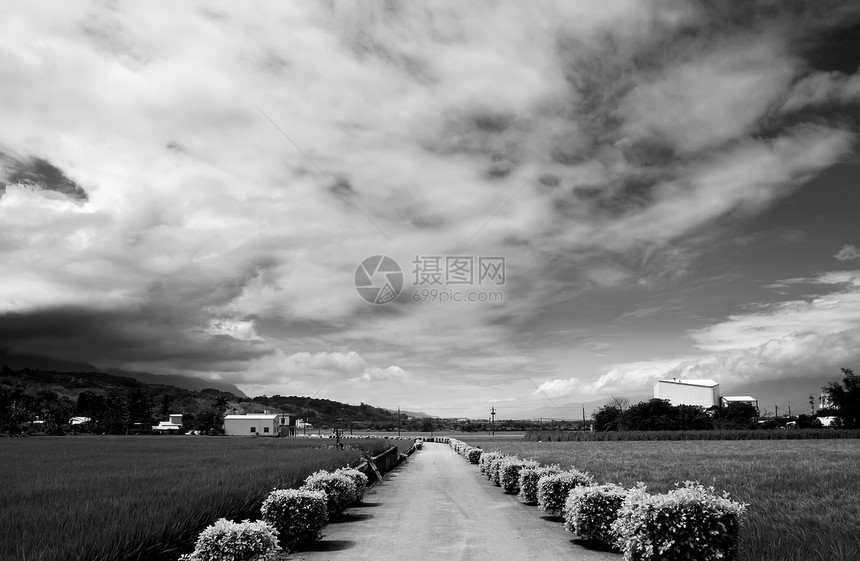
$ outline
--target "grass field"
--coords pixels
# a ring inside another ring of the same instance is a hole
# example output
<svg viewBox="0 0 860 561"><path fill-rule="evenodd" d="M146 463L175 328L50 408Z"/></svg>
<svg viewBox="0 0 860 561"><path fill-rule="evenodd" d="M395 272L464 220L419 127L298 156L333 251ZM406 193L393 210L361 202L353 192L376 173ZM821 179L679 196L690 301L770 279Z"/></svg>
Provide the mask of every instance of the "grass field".
<svg viewBox="0 0 860 561"><path fill-rule="evenodd" d="M49 437L0 439L0 480L3 484L0 506L0 560L81 561L175 560L179 554L190 551L200 530L221 516L233 519L258 517L260 504L272 487L297 487L308 474L318 469L332 469L359 461L361 453L357 449L333 450L331 442L312 439L197 437ZM386 440L364 440L354 445L378 453L390 446Z"/></svg>
<svg viewBox="0 0 860 561"><path fill-rule="evenodd" d="M576 442L526 442L521 440L469 438L470 444L538 460L544 464L555 463L588 471L601 482L615 482L629 487L640 481L645 482L652 492L663 492L686 480L696 480L732 494L732 498L749 504L747 520L741 531L741 561L856 561L860 554L860 440L722 441Z"/></svg>

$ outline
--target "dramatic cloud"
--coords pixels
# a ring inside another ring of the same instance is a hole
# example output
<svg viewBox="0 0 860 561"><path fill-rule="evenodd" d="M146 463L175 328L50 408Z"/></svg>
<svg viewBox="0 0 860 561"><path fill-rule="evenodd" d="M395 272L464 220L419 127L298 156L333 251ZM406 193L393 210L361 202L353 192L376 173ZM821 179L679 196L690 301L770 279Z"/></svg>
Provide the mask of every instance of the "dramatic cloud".
<svg viewBox="0 0 860 561"><path fill-rule="evenodd" d="M448 406L452 390L473 403L471 393L512 384L524 395L568 367L546 357L566 344L553 336L559 317L577 317L580 302L613 292L655 291L684 282L720 241L718 222L753 218L850 153L856 138L850 123L823 115L806 115L818 106L856 103L856 76L814 67L806 55L835 25L858 18L850 6L834 3L803 7L724 8L678 2L628 2L459 3L371 2L287 3L249 10L233 2L105 5L99 2L20 3L0 24L0 263L0 344L13 352L41 353L113 367L189 374L238 383L245 391L275 393L324 392L347 399L413 397L413 387L428 383L418 406ZM503 303L446 305L413 303L412 262L416 255L505 256L507 271ZM359 298L353 286L356 264L377 253L389 255L403 267L408 287L395 304L373 307ZM620 388L638 376L607 345L603 382L545 383L545 394ZM723 327L693 333L699 351L723 351L726 332L752 340L755 329L730 318ZM612 314L636 321L661 306L635 306ZM770 311L794 321L813 310ZM398 389L388 396L377 392L384 382Z"/></svg>

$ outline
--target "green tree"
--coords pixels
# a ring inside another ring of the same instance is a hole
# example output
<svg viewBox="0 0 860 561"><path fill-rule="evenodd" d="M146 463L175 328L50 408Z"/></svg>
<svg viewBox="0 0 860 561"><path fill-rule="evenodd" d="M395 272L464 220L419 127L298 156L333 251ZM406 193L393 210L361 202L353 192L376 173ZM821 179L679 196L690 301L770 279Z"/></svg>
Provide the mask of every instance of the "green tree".
<svg viewBox="0 0 860 561"><path fill-rule="evenodd" d="M707 430L713 428L713 422L709 415L702 407L687 405L674 406L667 400L654 398L630 407L619 416L618 423L619 430L649 431L662 430Z"/></svg>
<svg viewBox="0 0 860 561"><path fill-rule="evenodd" d="M717 429L749 429L756 428L755 420L759 413L752 404L743 402L732 402L714 412L714 424Z"/></svg>
<svg viewBox="0 0 860 561"><path fill-rule="evenodd" d="M594 430L599 431L614 431L618 430L618 422L623 410L615 405L607 403L594 414Z"/></svg>
<svg viewBox="0 0 860 561"><path fill-rule="evenodd" d="M860 376L856 375L851 368L842 368L843 378L842 382L835 381L827 384L823 389L834 405L845 428L856 428L860 427Z"/></svg>

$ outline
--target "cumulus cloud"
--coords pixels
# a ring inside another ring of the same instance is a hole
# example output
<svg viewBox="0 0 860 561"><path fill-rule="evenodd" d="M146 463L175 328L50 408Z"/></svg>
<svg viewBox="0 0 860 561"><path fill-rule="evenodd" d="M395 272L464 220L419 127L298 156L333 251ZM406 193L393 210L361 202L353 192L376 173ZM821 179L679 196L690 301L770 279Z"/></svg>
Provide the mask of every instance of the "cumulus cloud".
<svg viewBox="0 0 860 561"><path fill-rule="evenodd" d="M542 384L534 397L546 392L551 398L578 395L593 397L607 396L614 393L647 392L659 378L714 378L724 384L818 375L836 371L842 366L860 360L860 284L860 271L833 271L804 279L787 279L778 284L804 284L823 293L806 299L754 306L746 313L732 315L720 322L688 333L701 354L665 359L626 363L614 367L594 380L576 378L558 379Z"/></svg>
<svg viewBox="0 0 860 561"><path fill-rule="evenodd" d="M860 103L860 73L849 75L836 71L829 72L817 72L803 78L793 86L781 108L785 111L793 111L814 105Z"/></svg>
<svg viewBox="0 0 860 561"><path fill-rule="evenodd" d="M841 261L857 260L860 259L860 251L854 245L850 244L845 244L833 257Z"/></svg>

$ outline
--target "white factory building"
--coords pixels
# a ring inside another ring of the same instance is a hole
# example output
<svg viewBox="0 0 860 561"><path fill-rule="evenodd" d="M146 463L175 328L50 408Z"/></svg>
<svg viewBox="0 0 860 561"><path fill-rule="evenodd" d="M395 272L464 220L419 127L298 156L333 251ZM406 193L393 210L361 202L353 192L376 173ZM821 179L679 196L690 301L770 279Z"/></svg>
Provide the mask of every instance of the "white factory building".
<svg viewBox="0 0 860 561"><path fill-rule="evenodd" d="M723 407L735 402L742 402L749 403L758 409L758 402L753 396L721 396L719 383L711 379L678 379L659 380L654 387L654 398L669 400L672 405L689 405L700 406L706 409L715 406Z"/></svg>
<svg viewBox="0 0 860 561"><path fill-rule="evenodd" d="M668 379L658 381L654 387L654 397L671 401L671 405L693 405L708 408L720 405L720 396L719 383L710 379Z"/></svg>
<svg viewBox="0 0 860 561"><path fill-rule="evenodd" d="M224 427L225 435L230 436L278 436L282 434L286 436L295 436L295 419L291 419L290 415L271 413L263 413L261 414L241 414L226 415L224 419Z"/></svg>

